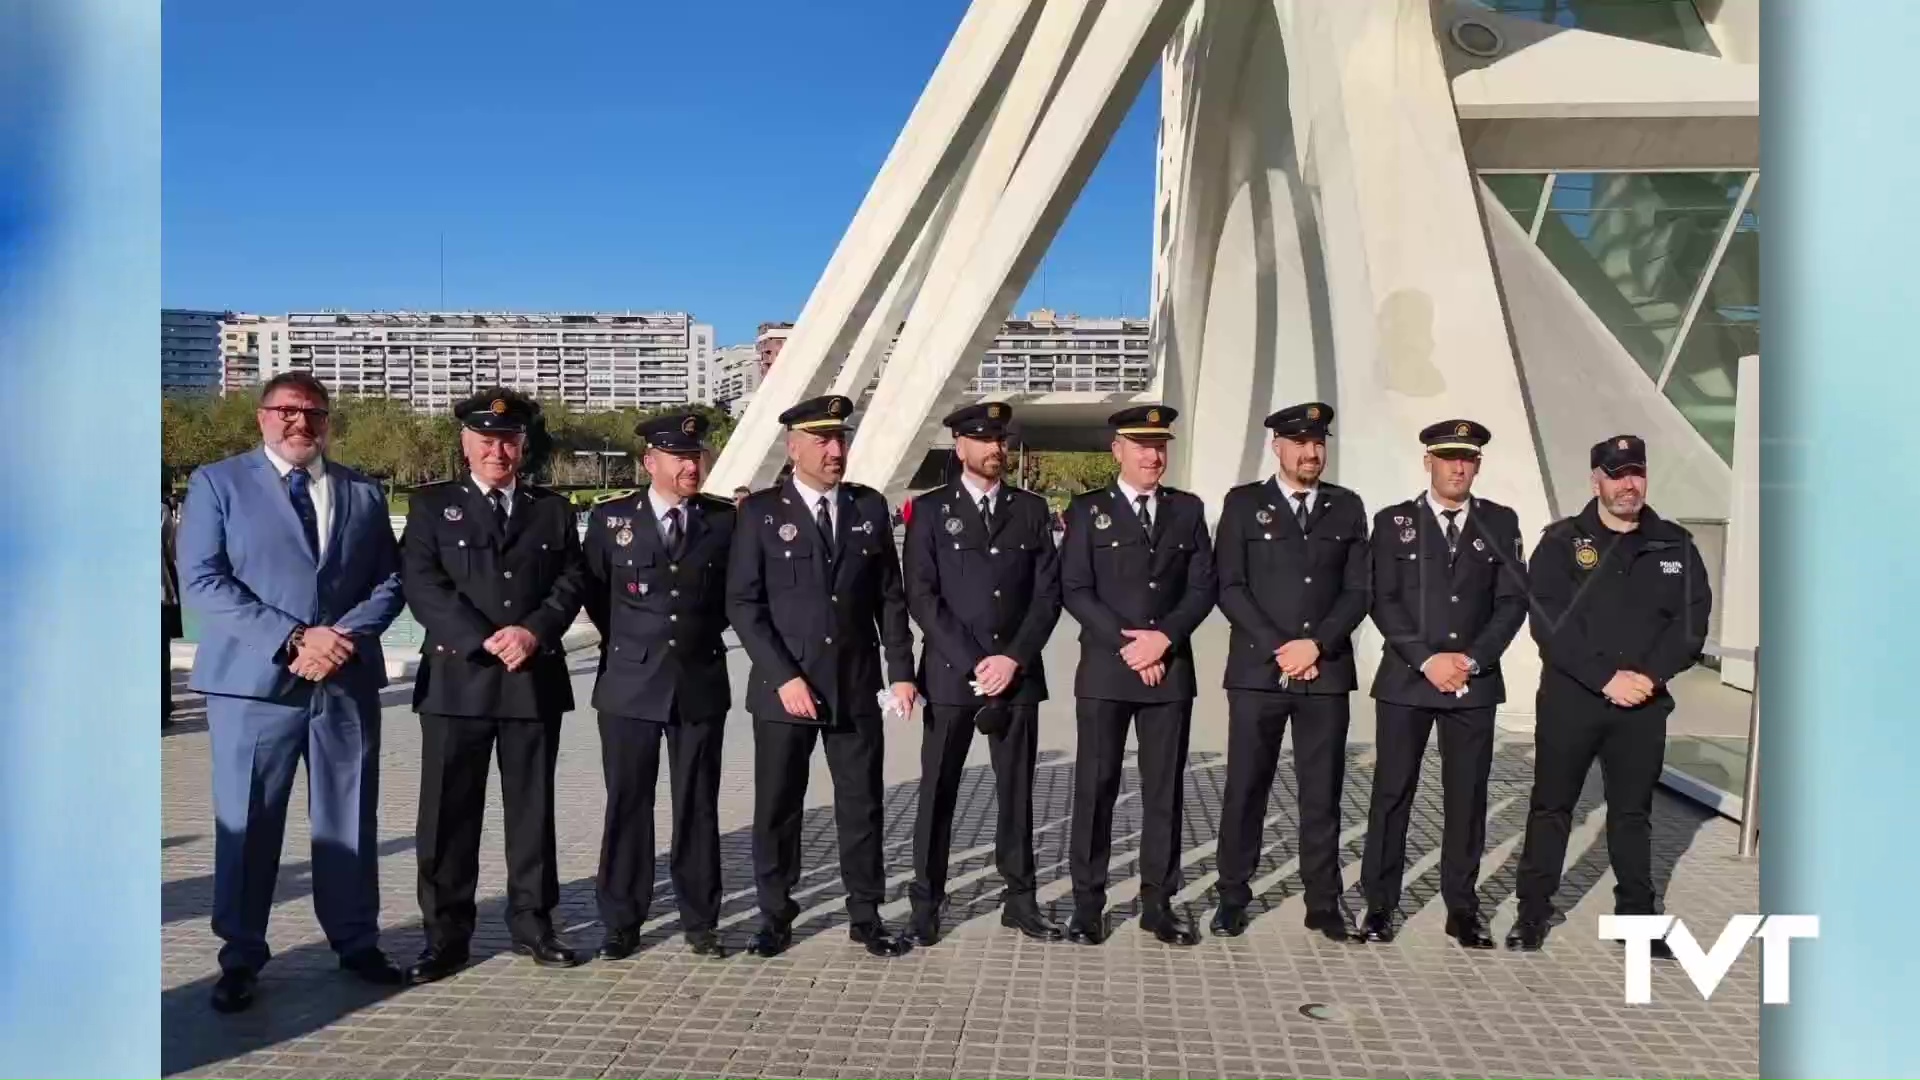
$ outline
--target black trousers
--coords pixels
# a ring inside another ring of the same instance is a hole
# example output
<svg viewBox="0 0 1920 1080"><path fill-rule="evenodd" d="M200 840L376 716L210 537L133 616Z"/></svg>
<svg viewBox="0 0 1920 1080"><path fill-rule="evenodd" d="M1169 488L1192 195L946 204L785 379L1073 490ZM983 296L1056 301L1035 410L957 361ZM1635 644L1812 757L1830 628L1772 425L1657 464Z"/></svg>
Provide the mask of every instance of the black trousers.
<svg viewBox="0 0 1920 1080"><path fill-rule="evenodd" d="M757 899L766 925L787 928L801 912L791 893L802 872L802 829L812 750L822 740L832 780L841 874L847 893L846 906L854 922L877 921L886 890L883 854L883 738L880 715L852 717L831 728L754 718L755 760L754 859Z"/></svg>
<svg viewBox="0 0 1920 1080"><path fill-rule="evenodd" d="M609 931L637 929L647 918L652 903L656 869L655 805L662 740L666 743L669 761L672 830L669 869L683 932L713 929L717 924L722 894L717 806L724 732L724 715L693 722L661 723L603 713L598 716L607 799L600 859L596 880L598 906L602 923Z"/></svg>
<svg viewBox="0 0 1920 1080"><path fill-rule="evenodd" d="M475 928L479 848L485 807L489 761L497 749L505 823L505 851L508 874L508 926L516 940L533 940L551 929L550 912L559 900L554 812L554 780L560 737L560 721L463 717L421 713L422 755L420 803L417 824L418 896L429 944L452 950L465 948Z"/></svg>
<svg viewBox="0 0 1920 1080"><path fill-rule="evenodd" d="M1616 914L1656 914L1656 895L1652 879L1650 821L1653 792L1662 771L1670 700L1637 709L1617 708L1595 694L1543 691L1538 698L1536 738L1536 772L1517 884L1520 917L1544 920L1552 915L1552 899L1560 883L1573 812L1592 762L1600 761L1606 802L1606 843L1616 882L1614 894Z"/></svg>
<svg viewBox="0 0 1920 1080"><path fill-rule="evenodd" d="M1405 850L1410 814L1430 733L1438 724L1444 818L1440 869L1442 897L1449 914L1478 915L1479 905L1476 889L1479 864L1484 854L1487 790L1494 738L1494 707L1439 709L1375 702L1377 755L1362 873L1362 887L1370 910L1392 911L1398 907L1405 869Z"/></svg>
<svg viewBox="0 0 1920 1080"><path fill-rule="evenodd" d="M1077 741L1070 861L1076 916L1091 921L1105 910L1112 837L1113 812L1119 792L1129 723L1136 725L1141 793L1142 829L1138 861L1143 907L1167 904L1183 885L1179 859L1183 837L1183 797L1192 707L1191 700L1166 703L1143 703L1081 698L1076 703Z"/></svg>
<svg viewBox="0 0 1920 1080"><path fill-rule="evenodd" d="M945 898L953 821L966 758L974 736L973 706L927 705L921 752L921 776L913 848L915 876L910 895L916 912L936 912ZM1037 748L1038 707L1034 705L1009 706L1010 722L1005 732L987 737L996 786L995 864L1005 882L1005 903L1032 905L1036 885L1032 827L1032 790Z"/></svg>
<svg viewBox="0 0 1920 1080"><path fill-rule="evenodd" d="M1310 696L1229 689L1229 746L1227 782L1218 846L1218 894L1222 906L1246 907L1253 899L1249 883L1258 866L1266 812L1287 722L1293 721L1294 767L1298 792L1300 873L1309 910L1317 912L1337 912L1343 891L1339 852L1340 810L1350 712L1348 695Z"/></svg>

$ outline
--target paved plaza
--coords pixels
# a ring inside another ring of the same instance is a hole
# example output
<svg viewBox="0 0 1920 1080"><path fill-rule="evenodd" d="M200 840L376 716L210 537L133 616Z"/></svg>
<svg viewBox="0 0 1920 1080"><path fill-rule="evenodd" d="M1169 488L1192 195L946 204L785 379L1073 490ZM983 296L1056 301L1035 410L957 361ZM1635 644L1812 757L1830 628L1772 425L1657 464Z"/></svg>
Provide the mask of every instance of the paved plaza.
<svg viewBox="0 0 1920 1080"><path fill-rule="evenodd" d="M1335 944L1301 927L1293 778L1286 762L1277 779L1249 933L1176 950L1137 928L1138 781L1130 765L1115 819L1112 938L1100 948L1029 941L998 925L999 879L992 867L993 783L982 740L976 741L956 820L946 940L894 960L875 959L847 941L828 775L818 752L809 791L795 948L779 959L694 957L682 946L664 859L669 823L664 774L659 800L660 883L641 952L629 960L551 972L508 953L497 780L488 806L474 966L440 984L397 990L369 987L340 973L313 917L303 788L296 790L270 937L275 952L250 1013L221 1017L208 1006L219 944L209 929L214 847L204 710L189 697L163 744L163 1071L202 1076L725 1077L1757 1076L1759 952L1750 946L1708 1003L1674 964L1655 964L1652 1005L1623 1005L1621 949L1596 937L1596 917L1612 909L1598 772L1591 776L1575 824L1559 906L1568 914L1541 954L1467 953L1443 935L1438 889L1440 814L1437 750L1430 748L1410 832L1403 931L1392 945ZM1655 801L1655 863L1669 909L1708 941L1731 914L1757 910L1758 864L1735 857L1736 826L1662 790ZM584 707L566 722L557 785L561 902L555 925L588 951L601 939L593 893L604 801L597 731ZM384 714L380 836L386 950L403 964L422 946L414 888L419 727L400 690ZM1210 688L1197 702L1186 788L1184 901L1202 928L1214 907L1214 846L1225 786L1226 710L1222 691ZM1043 709L1034 815L1042 900L1063 923L1068 914L1067 848L1075 741L1071 698L1062 694ZM1532 768L1530 738L1505 732L1495 750L1481 895L1497 938L1514 920L1513 890ZM738 949L755 926L751 877L751 727L739 710L729 718L720 808L726 899L721 932ZM919 721L890 724L885 772L890 921L904 920L918 776ZM1372 763L1370 712L1357 693L1341 833L1349 885L1359 874ZM1046 655L1056 691L1070 690L1076 628L1065 618ZM1217 684L1227 633L1218 615L1196 636L1200 668ZM576 654L576 699L590 697L593 650ZM736 646L732 664L736 701L748 666Z"/></svg>

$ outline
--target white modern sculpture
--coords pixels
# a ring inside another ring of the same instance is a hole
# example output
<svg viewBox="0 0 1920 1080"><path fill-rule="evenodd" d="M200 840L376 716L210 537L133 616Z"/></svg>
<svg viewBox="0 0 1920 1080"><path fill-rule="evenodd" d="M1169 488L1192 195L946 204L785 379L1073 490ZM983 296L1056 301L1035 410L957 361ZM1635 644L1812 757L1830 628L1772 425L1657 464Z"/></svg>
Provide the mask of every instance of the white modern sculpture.
<svg viewBox="0 0 1920 1080"><path fill-rule="evenodd" d="M709 491L770 483L783 458L779 412L828 388L857 397L891 345L892 352L850 450L848 478L899 495L958 398L1157 60L1164 62L1153 275L1156 382L1136 399L1169 401L1183 412L1170 482L1217 504L1227 488L1271 471L1262 417L1282 404L1314 399L1336 406L1330 478L1359 491L1372 508L1409 496L1424 485L1415 433L1430 421L1466 415L1495 431L1478 492L1515 508L1529 532L1585 502L1584 447L1616 431L1648 429L1683 484L1673 516L1727 516L1729 469L1605 333L1550 311L1581 312L1580 302L1524 242L1510 243L1473 172L1482 168L1578 169L1757 168L1758 67L1499 15L1447 0L974 0L774 364L710 476ZM1757 57L1755 0L1703 4L1723 57ZM1524 638L1509 656L1510 712L1529 714L1536 659ZM1094 423L1117 404L1061 393L1021 402L1024 417L1070 406ZM1503 277L1537 301L1528 319L1502 293Z"/></svg>

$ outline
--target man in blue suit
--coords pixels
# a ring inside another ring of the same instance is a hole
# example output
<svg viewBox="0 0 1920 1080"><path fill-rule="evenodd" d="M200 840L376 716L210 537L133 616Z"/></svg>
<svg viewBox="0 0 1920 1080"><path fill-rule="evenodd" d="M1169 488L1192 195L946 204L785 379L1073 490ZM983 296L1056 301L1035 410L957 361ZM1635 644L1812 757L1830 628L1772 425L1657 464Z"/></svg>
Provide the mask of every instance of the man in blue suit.
<svg viewBox="0 0 1920 1080"><path fill-rule="evenodd" d="M398 984L403 977L379 949L376 824L380 735L379 691L387 681L379 637L403 609L399 553L380 485L324 457L330 401L324 385L303 371L273 377L263 388L257 413L263 447L202 467L191 479L177 540L183 602L197 614L200 634L190 687L207 695L217 833L213 930L224 942L211 1004L222 1013L249 1007L259 971L270 955L265 936L279 863L289 797L298 763L306 760L312 840L312 879L317 916L343 968L375 984Z"/></svg>

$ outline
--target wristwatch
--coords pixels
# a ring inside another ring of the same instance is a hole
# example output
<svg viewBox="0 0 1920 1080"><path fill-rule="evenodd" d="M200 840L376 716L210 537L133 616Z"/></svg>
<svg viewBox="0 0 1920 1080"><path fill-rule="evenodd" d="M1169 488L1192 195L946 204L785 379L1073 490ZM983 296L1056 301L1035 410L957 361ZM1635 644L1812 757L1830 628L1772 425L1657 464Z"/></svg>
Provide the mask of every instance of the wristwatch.
<svg viewBox="0 0 1920 1080"><path fill-rule="evenodd" d="M1470 676L1478 676L1481 672L1481 668L1477 660L1469 656L1469 666L1468 668Z"/></svg>

